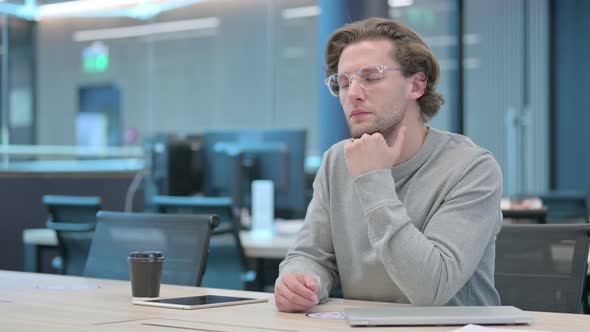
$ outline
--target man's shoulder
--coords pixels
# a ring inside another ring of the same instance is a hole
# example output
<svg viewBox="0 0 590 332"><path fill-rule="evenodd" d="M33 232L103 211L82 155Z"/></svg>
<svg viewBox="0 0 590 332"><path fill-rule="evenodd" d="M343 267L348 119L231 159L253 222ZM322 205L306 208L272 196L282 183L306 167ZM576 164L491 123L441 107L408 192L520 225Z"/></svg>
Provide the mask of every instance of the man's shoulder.
<svg viewBox="0 0 590 332"><path fill-rule="evenodd" d="M317 174L323 174L324 177L331 177L337 174L343 174L343 172L347 172L346 169L344 155L344 145L347 140L343 140L334 144L327 150L323 154L321 163Z"/></svg>
<svg viewBox="0 0 590 332"><path fill-rule="evenodd" d="M351 139L344 139L332 145L324 154L323 160L328 161L328 162L333 161L344 158L344 146L346 142Z"/></svg>
<svg viewBox="0 0 590 332"><path fill-rule="evenodd" d="M441 130L434 129L430 134L434 135L437 146L433 155L431 166L437 169L436 173L439 177L459 180L464 177L467 173L474 174L490 179L501 188L502 171L499 163L493 154L489 151L473 142L469 137L462 135Z"/></svg>
<svg viewBox="0 0 590 332"><path fill-rule="evenodd" d="M431 135L435 136L435 140L439 143L439 147L447 153L459 154L465 157L473 157L481 155L489 155L495 159L495 158L491 152L473 142L473 140L466 136L438 129L430 128L429 130Z"/></svg>
<svg viewBox="0 0 590 332"><path fill-rule="evenodd" d="M435 140L437 143L437 147L435 150L435 159L442 163L444 167L454 168L458 170L464 170L473 166L489 168L500 169L499 163L496 158L491 152L475 143L468 137L463 135L441 130L431 128L431 134L435 136Z"/></svg>

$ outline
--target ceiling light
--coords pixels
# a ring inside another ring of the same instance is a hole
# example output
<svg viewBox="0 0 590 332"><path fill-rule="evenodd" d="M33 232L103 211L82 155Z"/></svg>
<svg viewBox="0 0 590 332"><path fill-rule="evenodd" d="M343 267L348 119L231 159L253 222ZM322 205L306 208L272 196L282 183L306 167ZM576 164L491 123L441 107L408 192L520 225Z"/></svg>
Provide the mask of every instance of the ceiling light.
<svg viewBox="0 0 590 332"><path fill-rule="evenodd" d="M39 6L38 16L41 18L55 16L61 16L84 13L95 11L105 10L135 5L139 4L140 0L102 0L98 1L94 0L79 0L75 1L71 1L59 3L49 4Z"/></svg>
<svg viewBox="0 0 590 332"><path fill-rule="evenodd" d="M293 19L298 18L311 17L320 15L320 11L321 11L319 6L307 6L303 7L298 7L283 9L282 14L283 19Z"/></svg>
<svg viewBox="0 0 590 332"><path fill-rule="evenodd" d="M185 31L207 29L212 29L219 26L219 19L215 17L178 21L140 25L128 27L114 28L94 30L76 31L73 35L73 40L77 42L100 40L128 38L166 33L180 32Z"/></svg>
<svg viewBox="0 0 590 332"><path fill-rule="evenodd" d="M414 4L414 0L388 0L388 3L389 7L405 7L410 6Z"/></svg>

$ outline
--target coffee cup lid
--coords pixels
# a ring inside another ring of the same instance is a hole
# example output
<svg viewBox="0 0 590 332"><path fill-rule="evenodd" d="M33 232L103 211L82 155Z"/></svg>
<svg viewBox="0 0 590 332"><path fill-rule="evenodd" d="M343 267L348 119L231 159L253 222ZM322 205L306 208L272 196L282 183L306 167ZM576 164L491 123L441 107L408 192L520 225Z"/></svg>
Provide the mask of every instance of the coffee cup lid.
<svg viewBox="0 0 590 332"><path fill-rule="evenodd" d="M163 260L164 256L163 258L162 252L158 251L137 251L129 253L129 257L130 259L151 260Z"/></svg>

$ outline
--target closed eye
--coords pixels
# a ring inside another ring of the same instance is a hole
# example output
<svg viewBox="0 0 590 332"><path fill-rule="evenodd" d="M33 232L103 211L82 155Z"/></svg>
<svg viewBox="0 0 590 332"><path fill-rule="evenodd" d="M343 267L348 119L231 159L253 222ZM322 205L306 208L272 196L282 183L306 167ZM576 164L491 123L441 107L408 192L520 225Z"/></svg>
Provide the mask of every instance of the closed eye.
<svg viewBox="0 0 590 332"><path fill-rule="evenodd" d="M362 73L362 77L367 81L372 81L379 80L383 78L383 73L378 70L366 70Z"/></svg>

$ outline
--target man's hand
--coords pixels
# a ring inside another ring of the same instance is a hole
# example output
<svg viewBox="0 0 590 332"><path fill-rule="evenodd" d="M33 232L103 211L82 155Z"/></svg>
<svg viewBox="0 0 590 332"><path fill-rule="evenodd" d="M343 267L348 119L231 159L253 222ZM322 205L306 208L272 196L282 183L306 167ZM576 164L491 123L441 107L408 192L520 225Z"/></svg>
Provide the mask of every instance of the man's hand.
<svg viewBox="0 0 590 332"><path fill-rule="evenodd" d="M372 171L383 169L388 169L395 165L401 154L405 137L406 126L399 128L393 145L389 147L385 139L381 133L368 134L364 134L358 139L351 140L345 143L344 149L345 151L345 158L349 173L353 178Z"/></svg>
<svg viewBox="0 0 590 332"><path fill-rule="evenodd" d="M318 285L316 279L308 275L297 273L289 273L284 275L283 275L277 283L275 289L275 302L279 311L286 312L298 312L307 311L319 302L316 292Z"/></svg>

